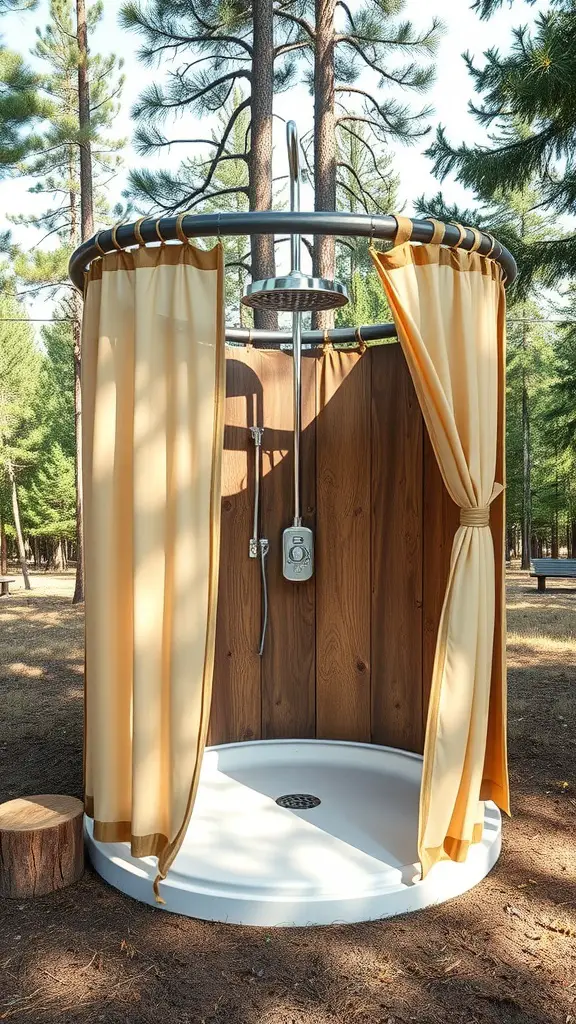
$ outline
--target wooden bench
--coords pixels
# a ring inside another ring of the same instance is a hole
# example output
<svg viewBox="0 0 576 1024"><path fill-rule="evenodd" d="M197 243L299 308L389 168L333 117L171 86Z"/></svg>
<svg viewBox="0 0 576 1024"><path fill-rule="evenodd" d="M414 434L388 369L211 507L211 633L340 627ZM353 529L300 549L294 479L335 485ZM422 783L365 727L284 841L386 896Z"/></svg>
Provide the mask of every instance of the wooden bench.
<svg viewBox="0 0 576 1024"><path fill-rule="evenodd" d="M11 582L15 582L17 578L6 576L0 576L0 596L9 596L9 586Z"/></svg>
<svg viewBox="0 0 576 1024"><path fill-rule="evenodd" d="M570 559L542 558L542 559L532 559L532 566L533 570L530 575L537 578L538 584L538 591L542 592L546 590L546 577L561 578L576 578L576 559Z"/></svg>

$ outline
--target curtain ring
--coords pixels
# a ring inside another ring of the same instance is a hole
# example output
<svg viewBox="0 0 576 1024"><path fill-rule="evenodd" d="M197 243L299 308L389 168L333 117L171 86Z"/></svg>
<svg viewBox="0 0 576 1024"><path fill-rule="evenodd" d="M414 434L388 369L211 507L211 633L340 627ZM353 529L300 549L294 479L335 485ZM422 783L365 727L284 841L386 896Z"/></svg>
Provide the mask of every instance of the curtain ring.
<svg viewBox="0 0 576 1024"><path fill-rule="evenodd" d="M166 241L162 235L160 231L159 224L160 226L160 219L156 221L155 221L154 225L156 234L158 238L162 245L166 245Z"/></svg>
<svg viewBox="0 0 576 1024"><path fill-rule="evenodd" d="M252 330L253 330L251 326L249 326L248 329L248 342L246 346L247 351L248 350L253 348Z"/></svg>
<svg viewBox="0 0 576 1024"><path fill-rule="evenodd" d="M394 236L393 243L394 248L410 240L412 234L413 226L411 219L393 212L392 216L395 220L397 225L397 229Z"/></svg>
<svg viewBox="0 0 576 1024"><path fill-rule="evenodd" d="M491 257L494 250L496 246L496 240L494 236L487 232L485 233L490 241L490 248L486 254L486 258Z"/></svg>
<svg viewBox="0 0 576 1024"><path fill-rule="evenodd" d="M459 239L454 243L446 243L452 248L459 248L465 236L465 229L459 223L455 222L450 222L452 226L456 227L459 233Z"/></svg>
<svg viewBox="0 0 576 1024"><path fill-rule="evenodd" d="M361 327L359 325L355 331L355 337L360 353L362 354L366 351L367 347L365 340L362 337L361 331Z"/></svg>
<svg viewBox="0 0 576 1024"><path fill-rule="evenodd" d="M217 240L220 244L221 240L221 234L220 221L221 215L219 211L217 214Z"/></svg>
<svg viewBox="0 0 576 1024"><path fill-rule="evenodd" d="M185 211L179 214L176 221L176 232L177 236L181 243L185 245L190 241L186 235L183 229L182 224L184 218L188 213Z"/></svg>
<svg viewBox="0 0 576 1024"><path fill-rule="evenodd" d="M468 251L471 253L476 252L479 248L482 242L482 233L478 229L473 227L467 226L467 230L471 231L474 237L474 240L472 245Z"/></svg>
<svg viewBox="0 0 576 1024"><path fill-rule="evenodd" d="M145 216L138 219L135 223L133 228L133 232L139 246L144 246L146 243L142 236L141 232L140 227L144 221L149 219Z"/></svg>
<svg viewBox="0 0 576 1024"><path fill-rule="evenodd" d="M95 245L102 257L103 257L107 254L106 251L102 247L99 242L100 235L104 232L100 231L96 234L95 239Z"/></svg>
<svg viewBox="0 0 576 1024"><path fill-rule="evenodd" d="M433 225L433 233L429 243L427 244L438 245L442 244L447 226L444 223L433 218L428 218L429 222Z"/></svg>
<svg viewBox="0 0 576 1024"><path fill-rule="evenodd" d="M122 246L118 242L116 236L117 231L119 227L124 223L121 221L114 225L111 230L111 240L114 247L117 251L122 251Z"/></svg>
<svg viewBox="0 0 576 1024"><path fill-rule="evenodd" d="M323 333L323 341L322 346L323 350L323 354L325 354L332 350L333 350L333 346L330 340L329 336L329 332L327 328L324 328Z"/></svg>

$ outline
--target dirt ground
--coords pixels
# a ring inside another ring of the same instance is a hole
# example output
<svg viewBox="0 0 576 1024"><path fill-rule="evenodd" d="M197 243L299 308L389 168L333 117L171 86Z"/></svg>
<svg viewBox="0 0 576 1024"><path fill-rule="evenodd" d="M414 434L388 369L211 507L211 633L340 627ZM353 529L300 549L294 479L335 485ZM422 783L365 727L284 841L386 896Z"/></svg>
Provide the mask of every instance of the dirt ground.
<svg viewBox="0 0 576 1024"><path fill-rule="evenodd" d="M118 894L88 868L82 881L61 893L22 903L4 900L0 906L0 1020L124 1024L291 1024L481 1024L576 1024L576 585L557 581L542 595L527 574L514 571L509 575L509 718L513 819L505 823L504 850L496 869L476 888L460 899L404 918L355 926L269 931L210 924L162 913ZM72 578L35 576L31 595L19 590L0 602L0 800L36 792L64 792L81 795L82 685L82 609L71 607Z"/></svg>

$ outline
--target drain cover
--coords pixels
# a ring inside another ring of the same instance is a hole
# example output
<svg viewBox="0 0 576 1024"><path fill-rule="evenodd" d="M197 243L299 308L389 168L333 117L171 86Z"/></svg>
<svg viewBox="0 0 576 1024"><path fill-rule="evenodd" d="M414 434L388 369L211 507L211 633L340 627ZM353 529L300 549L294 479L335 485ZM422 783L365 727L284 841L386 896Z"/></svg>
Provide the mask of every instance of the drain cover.
<svg viewBox="0 0 576 1024"><path fill-rule="evenodd" d="M276 803L282 807L297 810L303 810L315 808L322 802L318 797L310 794L287 794L277 798Z"/></svg>

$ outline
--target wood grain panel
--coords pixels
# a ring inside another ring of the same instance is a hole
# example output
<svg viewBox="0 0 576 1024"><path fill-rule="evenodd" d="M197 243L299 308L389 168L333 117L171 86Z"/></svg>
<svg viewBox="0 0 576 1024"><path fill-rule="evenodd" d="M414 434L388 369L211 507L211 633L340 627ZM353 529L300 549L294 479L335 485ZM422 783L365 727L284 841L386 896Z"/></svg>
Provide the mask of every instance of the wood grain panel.
<svg viewBox="0 0 576 1024"><path fill-rule="evenodd" d="M423 423L416 396L400 346L396 344L371 349L372 367L372 633L372 741L412 750L420 750L422 745L422 535Z"/></svg>
<svg viewBox="0 0 576 1024"><path fill-rule="evenodd" d="M252 350L227 349L225 426L222 477L221 549L214 680L208 743L220 743L259 738L261 734L261 665L258 650L261 610L261 588L258 562L248 558L248 545L252 530L254 486L254 448L249 433L249 426L263 423L263 416L260 354Z"/></svg>
<svg viewBox="0 0 576 1024"><path fill-rule="evenodd" d="M293 441L292 356L281 351L261 351L264 421L264 476L262 484L263 529L270 542L268 565L269 599L269 625L262 665L262 738L311 737L315 736L315 605L316 579L301 583L288 582L282 575L281 533L293 521ZM315 457L316 357L305 356L302 368L302 420L303 432L301 449L302 479L301 489L304 525L315 528L316 476Z"/></svg>
<svg viewBox="0 0 576 1024"><path fill-rule="evenodd" d="M423 549L423 697L422 701L423 727L425 731L438 628L448 580L451 553L454 537L459 525L459 510L446 490L427 431L424 426L424 526Z"/></svg>
<svg viewBox="0 0 576 1024"><path fill-rule="evenodd" d="M371 607L370 506L371 485L370 410L371 362L368 354L329 351L318 362L318 409L316 429L317 469L316 693L317 737L370 742L370 611Z"/></svg>

